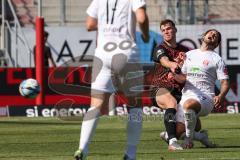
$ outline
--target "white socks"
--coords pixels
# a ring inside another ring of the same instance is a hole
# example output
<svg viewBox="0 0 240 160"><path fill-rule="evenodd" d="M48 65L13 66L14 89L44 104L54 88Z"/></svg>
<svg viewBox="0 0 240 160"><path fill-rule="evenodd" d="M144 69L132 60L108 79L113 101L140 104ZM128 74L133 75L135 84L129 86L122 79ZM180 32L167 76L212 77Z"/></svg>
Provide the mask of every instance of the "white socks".
<svg viewBox="0 0 240 160"><path fill-rule="evenodd" d="M81 131L79 147L83 152L83 153L87 154L88 152L88 144L91 140L92 136L95 132L98 121L100 114L100 109L95 107L91 107L87 112L84 117L82 124Z"/></svg>
<svg viewBox="0 0 240 160"><path fill-rule="evenodd" d="M133 158L133 160L136 156L137 145L138 145L140 139L142 127L142 108L133 108L129 110L129 112L127 124L127 143L126 152L125 152L128 156L129 158ZM83 152L83 153L87 154L88 152L88 145L91 140L92 136L95 132L98 121L100 115L100 111L99 108L93 107L91 107L85 115L82 123L80 140L79 147Z"/></svg>
<svg viewBox="0 0 240 160"><path fill-rule="evenodd" d="M135 159L136 155L136 153L137 145L138 145L141 134L142 128L142 108L131 108L129 111L127 126L127 143L126 154L127 154L129 158Z"/></svg>
<svg viewBox="0 0 240 160"><path fill-rule="evenodd" d="M175 138L171 138L169 141L169 145L171 145L176 142L177 142L177 139Z"/></svg>
<svg viewBox="0 0 240 160"><path fill-rule="evenodd" d="M185 121L186 137L192 139L193 139L194 131L196 124L197 119L195 111L191 109L188 110L183 112L185 112Z"/></svg>
<svg viewBox="0 0 240 160"><path fill-rule="evenodd" d="M178 138L171 138L169 141L169 145L171 145L178 140L176 139ZM167 142L168 140L169 136L168 138L168 134L165 130L164 138ZM185 136L185 131L184 134Z"/></svg>

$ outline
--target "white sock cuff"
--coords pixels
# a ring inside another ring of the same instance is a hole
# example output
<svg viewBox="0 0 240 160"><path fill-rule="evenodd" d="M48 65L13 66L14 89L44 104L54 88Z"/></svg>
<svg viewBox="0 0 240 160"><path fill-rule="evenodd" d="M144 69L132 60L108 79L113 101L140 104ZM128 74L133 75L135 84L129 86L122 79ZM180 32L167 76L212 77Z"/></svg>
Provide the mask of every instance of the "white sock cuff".
<svg viewBox="0 0 240 160"><path fill-rule="evenodd" d="M88 111L95 110L99 110L100 112L100 108L99 107L91 106L88 110Z"/></svg>
<svg viewBox="0 0 240 160"><path fill-rule="evenodd" d="M175 142L177 142L177 139L175 138L171 138L169 141L170 146L171 145Z"/></svg>
<svg viewBox="0 0 240 160"><path fill-rule="evenodd" d="M196 117L196 112L192 109L188 109L190 110L184 110L185 118L188 119L194 117ZM189 117L190 116L192 117Z"/></svg>

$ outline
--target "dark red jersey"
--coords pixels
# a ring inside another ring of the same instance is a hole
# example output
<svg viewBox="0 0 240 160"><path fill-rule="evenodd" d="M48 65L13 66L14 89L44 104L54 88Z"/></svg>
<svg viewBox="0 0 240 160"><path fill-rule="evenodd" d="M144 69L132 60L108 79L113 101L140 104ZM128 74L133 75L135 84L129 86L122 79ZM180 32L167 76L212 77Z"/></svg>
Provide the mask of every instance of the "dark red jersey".
<svg viewBox="0 0 240 160"><path fill-rule="evenodd" d="M171 76L172 74L170 70L170 69L163 67L160 63L156 62L155 65L154 74L152 82L152 85L157 88L175 88L181 90L183 87L183 85L174 80ZM185 54L185 53L190 50L186 47L182 45L178 44L176 48L172 48L165 43L164 42L157 46L154 52L158 53L161 56L167 56L171 62L172 61L176 62L181 65L180 66L182 65L184 60Z"/></svg>

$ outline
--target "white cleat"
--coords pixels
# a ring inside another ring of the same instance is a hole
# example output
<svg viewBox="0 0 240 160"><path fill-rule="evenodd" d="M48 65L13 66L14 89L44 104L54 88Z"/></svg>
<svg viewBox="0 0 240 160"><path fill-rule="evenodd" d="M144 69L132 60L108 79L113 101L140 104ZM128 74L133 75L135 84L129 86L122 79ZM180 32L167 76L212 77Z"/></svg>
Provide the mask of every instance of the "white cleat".
<svg viewBox="0 0 240 160"><path fill-rule="evenodd" d="M167 132L165 131L164 131L160 133L160 138L168 144L168 139L166 137Z"/></svg>
<svg viewBox="0 0 240 160"><path fill-rule="evenodd" d="M74 159L77 160L85 160L86 159L86 155L79 149L74 153Z"/></svg>
<svg viewBox="0 0 240 160"><path fill-rule="evenodd" d="M170 145L169 143L168 150L170 151L183 150L182 146L177 143L177 140L173 141Z"/></svg>

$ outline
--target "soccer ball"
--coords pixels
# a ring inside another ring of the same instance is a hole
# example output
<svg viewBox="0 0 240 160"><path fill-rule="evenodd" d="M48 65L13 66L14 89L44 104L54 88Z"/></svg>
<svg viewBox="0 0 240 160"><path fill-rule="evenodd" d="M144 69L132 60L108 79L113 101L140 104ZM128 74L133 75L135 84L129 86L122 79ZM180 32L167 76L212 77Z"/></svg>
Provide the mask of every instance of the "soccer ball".
<svg viewBox="0 0 240 160"><path fill-rule="evenodd" d="M21 82L19 86L19 91L21 95L27 98L35 98L40 92L40 86L38 82L36 81L38 80L33 79L29 78L31 79L27 79Z"/></svg>

